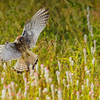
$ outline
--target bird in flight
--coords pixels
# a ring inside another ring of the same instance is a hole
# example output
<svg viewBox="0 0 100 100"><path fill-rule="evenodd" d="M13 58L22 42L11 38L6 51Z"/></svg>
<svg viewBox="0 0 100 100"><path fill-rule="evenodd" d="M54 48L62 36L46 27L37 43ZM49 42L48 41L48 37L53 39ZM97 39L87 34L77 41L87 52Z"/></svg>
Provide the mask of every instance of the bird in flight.
<svg viewBox="0 0 100 100"><path fill-rule="evenodd" d="M37 62L38 60L38 56L34 53L28 50L32 48L36 45L36 43L38 38L40 34L46 26L48 19L49 16L48 9L47 9L44 7L42 8L38 11L36 13L29 21L27 21L24 27L24 29L21 36L18 36L13 43L6 42L5 45L0 45L0 60L2 61L6 61L13 60L17 59L17 61L15 65L14 65L12 69L13 69L20 73L20 72L27 71L29 70L29 66L32 65L33 65L34 68L34 66Z"/></svg>

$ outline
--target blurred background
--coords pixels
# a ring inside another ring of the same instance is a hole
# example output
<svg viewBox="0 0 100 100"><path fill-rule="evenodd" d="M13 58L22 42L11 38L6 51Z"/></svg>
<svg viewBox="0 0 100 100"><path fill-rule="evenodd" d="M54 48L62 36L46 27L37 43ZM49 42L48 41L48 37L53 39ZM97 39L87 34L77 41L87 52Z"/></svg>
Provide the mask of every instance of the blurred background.
<svg viewBox="0 0 100 100"><path fill-rule="evenodd" d="M49 10L50 16L46 27L41 33L39 37L36 45L32 50L33 52L37 54L39 59L38 64L39 68L39 86L42 90L48 86L46 83L44 75L41 78L41 70L40 65L42 64L47 69L49 69L49 75L52 80L52 84L54 84L55 94L55 98L57 98L53 100L58 100L59 97L58 91L60 86L62 90L63 99L64 100L66 100L67 97L70 100L100 100L100 67L99 69L100 63L100 0L0 0L0 44L4 44L6 41L11 42L13 42L17 36L22 34L25 22L30 19L32 18L32 17L41 7L45 6L50 9ZM23 75L20 75L11 70L11 69L17 61L13 60L15 61L7 62L6 64L7 66L5 71L4 67L5 68L0 62L0 78L5 79L4 85L3 83L2 85L0 80L0 90L2 90L5 86L9 84L13 81L16 85L16 92L17 94L20 87L23 94L24 92L24 84ZM33 75L30 80L30 73L28 73L29 83L31 87L33 88L29 87L28 96L26 97L30 96L30 100L35 100L38 95L38 93L37 88L31 85L32 81L37 82L33 79ZM42 95L42 99L40 100L48 100L44 98L46 98L52 94L50 89L48 89L49 91L46 95ZM59 80L61 80L61 84L58 84L57 72L59 71ZM90 31L89 30L90 27L92 32L93 32L93 36L92 36ZM85 42L84 36L88 36L86 38L87 41ZM73 80L73 82L69 82L68 79ZM80 99L78 98L77 94L81 95L80 96ZM4 91L0 91L0 96L3 92ZM90 24L88 26L87 23L90 22ZM15 100L16 100L16 96L14 95ZM20 100L25 100L24 96L23 99ZM94 97L93 99L90 97ZM89 29L88 27L90 25ZM94 87L94 92L93 90ZM7 96L9 95L8 93Z"/></svg>
<svg viewBox="0 0 100 100"><path fill-rule="evenodd" d="M94 38L97 42L97 45L98 55L100 50L99 44L100 46L100 40L99 42L100 37L99 32L100 34L100 0L51 0L53 1L49 0L0 0L0 43L3 44L7 41L12 42L15 40L16 36L21 35L22 33L25 22L31 18L41 7L46 6L46 8L49 8L49 11L50 15L49 20L47 26L44 30L40 35L36 46L33 50L36 53L41 56L39 58L41 62L45 62L47 64L46 65L50 66L50 64L56 65L57 64L57 60L59 60L64 61L61 59L65 58L73 53L73 54L77 54L74 51L83 46L84 34L87 34L87 37L89 34L87 24L87 7L91 8L90 9L90 22L93 28Z"/></svg>

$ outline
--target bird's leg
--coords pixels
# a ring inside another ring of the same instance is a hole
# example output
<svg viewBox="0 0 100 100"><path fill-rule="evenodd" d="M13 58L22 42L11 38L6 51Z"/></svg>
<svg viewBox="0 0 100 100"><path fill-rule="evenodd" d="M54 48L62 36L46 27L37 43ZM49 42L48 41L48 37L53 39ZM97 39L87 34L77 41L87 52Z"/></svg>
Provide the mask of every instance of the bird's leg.
<svg viewBox="0 0 100 100"><path fill-rule="evenodd" d="M28 56L30 56L30 54L31 53L27 52Z"/></svg>
<svg viewBox="0 0 100 100"><path fill-rule="evenodd" d="M25 60L27 57L27 53L29 52L23 52L22 54L22 58Z"/></svg>
<svg viewBox="0 0 100 100"><path fill-rule="evenodd" d="M24 59L24 55L22 55L23 60Z"/></svg>

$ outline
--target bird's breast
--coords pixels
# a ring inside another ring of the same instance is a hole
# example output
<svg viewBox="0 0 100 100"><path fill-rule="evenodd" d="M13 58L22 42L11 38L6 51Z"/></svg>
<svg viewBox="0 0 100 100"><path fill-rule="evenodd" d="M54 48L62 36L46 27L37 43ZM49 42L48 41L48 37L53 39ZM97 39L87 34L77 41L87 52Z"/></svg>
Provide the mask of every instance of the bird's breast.
<svg viewBox="0 0 100 100"><path fill-rule="evenodd" d="M17 49L22 53L27 51L27 47L26 44L18 44L20 43L16 44Z"/></svg>

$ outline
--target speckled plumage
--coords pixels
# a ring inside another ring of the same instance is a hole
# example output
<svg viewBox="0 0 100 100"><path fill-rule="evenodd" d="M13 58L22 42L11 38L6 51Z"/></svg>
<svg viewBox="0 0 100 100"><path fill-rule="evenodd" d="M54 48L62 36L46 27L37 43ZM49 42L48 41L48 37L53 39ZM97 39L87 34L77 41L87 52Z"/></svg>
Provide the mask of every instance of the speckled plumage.
<svg viewBox="0 0 100 100"><path fill-rule="evenodd" d="M24 29L22 35L17 37L15 41L16 42L10 43L8 42L4 45L0 45L0 60L3 61L7 61L11 60L18 59L14 67L12 68L15 69L17 71L21 72L27 70L29 70L29 65L33 65L34 66L38 60L37 59L37 55L28 50L29 49L33 48L36 44L36 42L40 34L46 26L47 22L49 16L48 9L47 10L44 8L46 7L42 8L30 19L32 20L27 21L27 22L24 27Z"/></svg>
<svg viewBox="0 0 100 100"><path fill-rule="evenodd" d="M29 55L26 56L28 57L20 58L18 59L16 63L13 67L12 70L15 70L19 72L28 71L29 71L29 66L32 65L33 65L33 69L35 64L36 64L37 60L37 58L38 56L30 51L28 51Z"/></svg>

